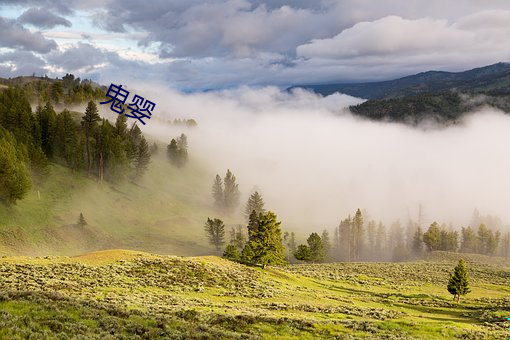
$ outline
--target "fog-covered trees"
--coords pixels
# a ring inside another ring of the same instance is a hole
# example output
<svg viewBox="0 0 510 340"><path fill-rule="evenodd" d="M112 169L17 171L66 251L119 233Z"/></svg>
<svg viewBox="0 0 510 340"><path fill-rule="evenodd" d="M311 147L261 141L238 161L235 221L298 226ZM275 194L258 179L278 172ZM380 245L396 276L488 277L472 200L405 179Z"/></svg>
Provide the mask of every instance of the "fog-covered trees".
<svg viewBox="0 0 510 340"><path fill-rule="evenodd" d="M212 187L212 194L214 201L214 205L219 211L231 214L234 210L239 204L240 193L236 182L236 178L233 173L228 169L222 182L221 177L217 174Z"/></svg>
<svg viewBox="0 0 510 340"><path fill-rule="evenodd" d="M217 218L212 219L208 218L204 227L204 230L208 238L210 244L214 245L217 251L219 251L221 246L226 242L224 242L225 232L225 227L224 222Z"/></svg>
<svg viewBox="0 0 510 340"><path fill-rule="evenodd" d="M87 160L87 169L90 174L92 168L91 147L90 145L91 143L90 139L93 132L97 125L97 123L100 119L98 112L97 106L93 101L89 101L84 115L82 119L82 127L85 134L85 140Z"/></svg>
<svg viewBox="0 0 510 340"><path fill-rule="evenodd" d="M183 166L187 163L188 159L188 143L186 134L181 134L181 136L176 139L172 139L167 147L167 155L171 163L179 168Z"/></svg>
<svg viewBox="0 0 510 340"><path fill-rule="evenodd" d="M451 273L450 275L447 287L448 292L453 295L454 301L460 302L460 296L465 295L470 292L468 274L466 265L463 259L460 259L457 266L455 267L453 275Z"/></svg>
<svg viewBox="0 0 510 340"><path fill-rule="evenodd" d="M264 202L261 195L260 195L258 191L256 191L252 194L251 194L246 204L245 209L245 216L247 221L254 210L256 214L260 214L260 213L265 211L264 206Z"/></svg>

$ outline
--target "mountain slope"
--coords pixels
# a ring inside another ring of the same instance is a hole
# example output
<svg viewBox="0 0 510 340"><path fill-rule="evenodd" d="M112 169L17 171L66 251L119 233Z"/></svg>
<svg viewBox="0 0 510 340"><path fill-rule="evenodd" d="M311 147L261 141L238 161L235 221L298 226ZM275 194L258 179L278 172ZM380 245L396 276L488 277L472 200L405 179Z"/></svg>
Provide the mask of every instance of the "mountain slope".
<svg viewBox="0 0 510 340"><path fill-rule="evenodd" d="M315 92L323 95L327 95L338 92L361 98L370 99L392 98L413 95L423 93L456 90L463 92L479 93L481 92L510 93L510 63L498 63L493 65L477 68L462 72L455 72L429 71L393 80L379 82L336 84L310 85L302 85L294 86L288 89L299 88L309 89Z"/></svg>
<svg viewBox="0 0 510 340"><path fill-rule="evenodd" d="M35 185L25 198L12 207L0 205L0 254L41 255L69 255L109 248L124 248L159 252L159 253L188 255L214 253L214 249L209 246L203 233L203 224L206 218L218 215L211 207L210 190L210 179L205 170L192 162L182 169L176 169L166 159L166 155L162 154L154 156L148 170L140 184L134 184L128 181L114 184L90 179L83 173L74 171L56 164L50 165L50 173L43 183ZM89 224L81 227L77 223L80 212Z"/></svg>

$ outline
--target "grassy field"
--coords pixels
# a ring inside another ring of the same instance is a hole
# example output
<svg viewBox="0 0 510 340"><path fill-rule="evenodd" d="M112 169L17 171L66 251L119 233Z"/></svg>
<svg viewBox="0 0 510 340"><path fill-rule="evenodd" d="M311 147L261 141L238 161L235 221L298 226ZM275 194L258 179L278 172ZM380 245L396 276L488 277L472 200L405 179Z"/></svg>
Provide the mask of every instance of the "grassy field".
<svg viewBox="0 0 510 340"><path fill-rule="evenodd" d="M51 164L49 174L41 184L35 184L27 196L11 208L0 204L0 255L73 255L96 250L118 248L151 251L166 254L196 255L214 253L203 234L203 226L207 218L218 215L212 208L212 200L210 193L213 176L194 162L182 170L176 169L165 158L165 154L161 153L154 158L148 172L140 183L135 184L128 181L122 181L116 184L89 179L82 173L77 173L56 164ZM79 228L77 221L81 211L89 225Z"/></svg>
<svg viewBox="0 0 510 340"><path fill-rule="evenodd" d="M360 338L419 339L453 338L476 339L505 339L510 337L506 318L510 316L510 264L508 260L464 254L470 272L472 292L457 305L445 288L448 276L459 258L459 254L435 253L425 261L405 263L351 263L295 265L262 269L248 267L215 257L176 257L121 250L109 250L73 257L4 257L0 259L0 338L65 338L72 337L85 339L130 338L134 339L155 338L232 338L255 339Z"/></svg>

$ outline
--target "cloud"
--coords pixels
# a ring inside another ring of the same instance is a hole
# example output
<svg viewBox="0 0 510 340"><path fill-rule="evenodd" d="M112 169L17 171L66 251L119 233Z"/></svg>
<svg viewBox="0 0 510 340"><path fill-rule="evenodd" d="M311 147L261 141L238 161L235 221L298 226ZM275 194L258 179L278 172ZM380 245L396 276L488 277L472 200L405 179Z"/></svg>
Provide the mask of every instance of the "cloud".
<svg viewBox="0 0 510 340"><path fill-rule="evenodd" d="M62 17L56 15L50 12L46 9L40 8L30 8L21 15L18 19L19 22L25 24L27 23L40 28L52 28L59 25L69 27L72 25L70 21Z"/></svg>
<svg viewBox="0 0 510 340"><path fill-rule="evenodd" d="M419 204L423 206L425 218L424 223L453 221L456 226L466 226L475 207L485 214L499 215L508 224L510 217L506 204L510 199L510 183L507 179L510 163L503 155L510 140L510 116L488 109L467 117L462 125L441 129L420 129L399 124L373 122L355 118L343 109L348 105L359 103L360 99L338 94L322 98L304 91L286 93L274 88L255 89L246 87L237 89L184 95L180 93L140 84L136 92L153 100L157 105L152 120L142 128L165 143L173 136L178 135L183 131L162 122L178 117L195 118L198 123L198 128L184 131L188 136L190 156L193 162L206 165L211 184L216 173L222 175L230 168L239 180L243 203L255 186L259 188L268 208L276 212L286 228L300 228L310 231L337 226L340 220L359 208L366 209L372 218L380 219L388 224L398 218L404 223L410 218L417 219Z"/></svg>
<svg viewBox="0 0 510 340"><path fill-rule="evenodd" d="M85 69L89 71L93 70L98 65L104 63L108 60L107 52L105 52L98 48L88 43L79 43L62 52L60 51L55 51L47 57L48 62L67 71L74 71L82 69Z"/></svg>
<svg viewBox="0 0 510 340"><path fill-rule="evenodd" d="M0 36L0 46L15 48L42 53L47 53L56 48L58 44L53 40L47 40L40 32L33 33L19 25L13 20L11 20L0 17L0 30L2 33Z"/></svg>
<svg viewBox="0 0 510 340"><path fill-rule="evenodd" d="M4 64L0 72L0 76L7 77L11 77L13 73L21 74L26 75L30 75L34 73L40 75L47 73L47 72L44 68L46 64L44 60L38 57L31 52L25 51L15 51L11 52L0 54L0 64Z"/></svg>
<svg viewBox="0 0 510 340"><path fill-rule="evenodd" d="M360 73L364 73L363 68L367 66L373 67L379 65L384 73L385 68L390 70L397 65L418 71L433 68L460 69L510 60L510 11L497 10L499 11L485 11L460 18L451 24L446 20L427 18L411 20L396 16L388 16L374 21L360 22L331 38L323 39L315 39L308 43L297 47L297 56L308 59L312 65L320 60L326 60L325 64L347 65L355 67Z"/></svg>
<svg viewBox="0 0 510 340"><path fill-rule="evenodd" d="M52 10L62 14L73 14L72 6L73 6L80 2L71 0L67 1L65 0L0 0L0 5L4 5L20 7L31 7L35 6L47 9L48 11Z"/></svg>

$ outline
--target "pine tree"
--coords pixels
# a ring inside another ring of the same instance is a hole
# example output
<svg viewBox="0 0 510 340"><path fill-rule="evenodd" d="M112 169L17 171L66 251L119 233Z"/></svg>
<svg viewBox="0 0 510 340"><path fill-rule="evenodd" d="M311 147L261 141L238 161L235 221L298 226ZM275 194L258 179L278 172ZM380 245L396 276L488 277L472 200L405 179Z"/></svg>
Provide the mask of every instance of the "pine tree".
<svg viewBox="0 0 510 340"><path fill-rule="evenodd" d="M313 262L321 262L323 261L325 256L324 251L324 245L320 236L316 233L313 233L308 237L307 241L309 249L311 254L310 259Z"/></svg>
<svg viewBox="0 0 510 340"><path fill-rule="evenodd" d="M82 213L80 213L78 221L78 225L84 227L82 226L88 225L88 224L85 219Z"/></svg>
<svg viewBox="0 0 510 340"><path fill-rule="evenodd" d="M135 179L137 179L141 178L147 169L150 162L151 156L148 144L144 137L142 135L140 142L138 146L138 151L135 162Z"/></svg>
<svg viewBox="0 0 510 340"><path fill-rule="evenodd" d="M298 246L296 251L294 253L294 257L298 260L303 261L310 262L312 258L312 253L309 246L302 244Z"/></svg>
<svg viewBox="0 0 510 340"><path fill-rule="evenodd" d="M433 222L430 226L428 230L424 233L423 237L423 241L428 248L428 249L432 251L437 250L440 248L441 238L441 231L437 222Z"/></svg>
<svg viewBox="0 0 510 340"><path fill-rule="evenodd" d="M263 268L268 265L275 264L285 264L284 253L284 247L282 243L281 227L280 226L281 222L277 222L277 216L270 211L264 213L260 213L258 219L258 227L256 231L254 231L251 239L247 244L253 251L253 256L252 263L262 265Z"/></svg>
<svg viewBox="0 0 510 340"><path fill-rule="evenodd" d="M236 227L232 227L230 233L230 244L233 244L240 252L243 249L246 242L246 238L244 233L243 232L243 228L240 224Z"/></svg>
<svg viewBox="0 0 510 340"><path fill-rule="evenodd" d="M98 112L97 106L93 101L89 101L84 115L82 119L82 126L84 130L86 138L86 144L87 164L87 168L89 175L92 168L92 161L90 147L90 138L93 132L93 130L97 125L97 123L100 119Z"/></svg>
<svg viewBox="0 0 510 340"><path fill-rule="evenodd" d="M252 241L255 234L259 227L259 219L260 213L258 214L254 211L252 211L252 212L250 215L247 228L248 230L248 240Z"/></svg>
<svg viewBox="0 0 510 340"><path fill-rule="evenodd" d="M413 252L417 255L421 254L423 247L423 234L422 230L420 226L418 226L414 234L413 239L413 245L412 243Z"/></svg>
<svg viewBox="0 0 510 340"><path fill-rule="evenodd" d="M188 160L188 153L187 148L188 144L186 134L182 134L178 139L172 139L170 143L167 147L167 155L172 164L180 168L186 164Z"/></svg>
<svg viewBox="0 0 510 340"><path fill-rule="evenodd" d="M227 213L232 213L234 209L238 206L239 202L240 194L238 187L238 184L236 184L236 178L234 174L228 169L224 179L224 208Z"/></svg>
<svg viewBox="0 0 510 340"><path fill-rule="evenodd" d="M250 243L246 243L242 251L241 256L241 263L247 264L251 264L253 261L255 255Z"/></svg>
<svg viewBox="0 0 510 340"><path fill-rule="evenodd" d="M469 281L468 276L467 267L463 259L460 259L457 266L455 267L453 275L451 273L450 275L447 287L448 292L454 296L453 299L457 299L457 302L460 302L460 296L465 295L470 292L469 285Z"/></svg>
<svg viewBox="0 0 510 340"><path fill-rule="evenodd" d="M363 227L363 217L360 209L357 210L353 219L352 224L353 247L353 255L354 260L359 261L360 257L361 250L363 246L363 236L364 232Z"/></svg>
<svg viewBox="0 0 510 340"><path fill-rule="evenodd" d="M226 246L226 247L223 254L223 258L225 258L229 260L237 262L239 261L241 256L239 252L237 247L233 244L230 244Z"/></svg>
<svg viewBox="0 0 510 340"><path fill-rule="evenodd" d="M340 222L338 229L339 229L340 245L340 260L345 261L353 261L352 254L352 219L350 215L348 217Z"/></svg>
<svg viewBox="0 0 510 340"><path fill-rule="evenodd" d="M255 191L249 198L246 204L245 211L245 216L247 220L248 220L253 211L255 211L257 215L265 211L264 206L264 202L261 195L260 195L258 191Z"/></svg>
<svg viewBox="0 0 510 340"><path fill-rule="evenodd" d="M322 241L324 251L324 258L323 260L327 262L331 260L332 258L332 253L331 255L332 248L330 239L328 231L324 229L320 237Z"/></svg>
<svg viewBox="0 0 510 340"><path fill-rule="evenodd" d="M293 232L290 233L286 231L283 238L284 243L285 247L285 257L288 262L290 262L296 251L297 243L296 245L295 233Z"/></svg>
<svg viewBox="0 0 510 340"><path fill-rule="evenodd" d="M31 181L30 174L27 168L26 163L27 159L22 153L26 152L26 148L17 145L13 135L6 131L0 128L0 201L3 201L7 205L15 204L17 200L22 199L28 191L31 185Z"/></svg>
<svg viewBox="0 0 510 340"><path fill-rule="evenodd" d="M217 174L215 178L215 180L212 187L212 194L214 201L214 206L220 211L222 211L224 207L224 194L223 183L221 177Z"/></svg>
<svg viewBox="0 0 510 340"><path fill-rule="evenodd" d="M474 230L470 227L465 228L461 228L462 242L460 251L466 253L475 253L480 248L479 245L479 241Z"/></svg>
<svg viewBox="0 0 510 340"><path fill-rule="evenodd" d="M224 222L216 218L212 219L208 218L206 223L204 229L209 240L209 243L215 246L217 251L219 251L221 246L224 244L225 230Z"/></svg>

